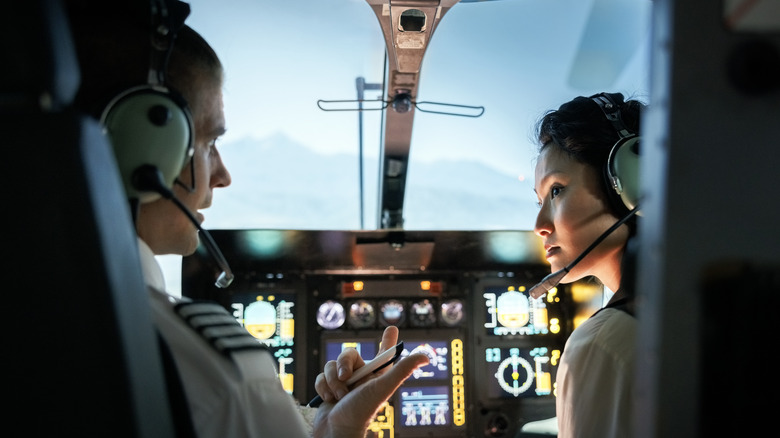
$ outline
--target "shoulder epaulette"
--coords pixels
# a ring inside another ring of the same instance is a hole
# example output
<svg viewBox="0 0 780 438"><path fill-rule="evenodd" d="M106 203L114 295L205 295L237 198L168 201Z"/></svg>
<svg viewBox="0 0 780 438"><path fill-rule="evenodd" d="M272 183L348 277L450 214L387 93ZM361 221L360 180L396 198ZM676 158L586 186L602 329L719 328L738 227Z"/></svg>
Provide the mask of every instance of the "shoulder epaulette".
<svg viewBox="0 0 780 438"><path fill-rule="evenodd" d="M264 345L259 342L243 327L237 321L225 308L215 303L194 301L177 303L173 311L221 353L229 357L235 352L252 349L267 349Z"/></svg>

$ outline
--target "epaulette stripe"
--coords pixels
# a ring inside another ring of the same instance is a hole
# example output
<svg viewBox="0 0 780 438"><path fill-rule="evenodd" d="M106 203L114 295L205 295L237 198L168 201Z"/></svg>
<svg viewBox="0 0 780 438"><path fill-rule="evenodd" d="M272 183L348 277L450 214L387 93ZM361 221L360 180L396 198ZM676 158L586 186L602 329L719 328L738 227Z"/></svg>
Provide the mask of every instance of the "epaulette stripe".
<svg viewBox="0 0 780 438"><path fill-rule="evenodd" d="M246 329L236 324L237 325L213 326L204 328L201 332L206 337L210 339L222 337L226 337L245 336L249 334ZM250 336L250 338L255 339Z"/></svg>
<svg viewBox="0 0 780 438"><path fill-rule="evenodd" d="M221 353L232 358L231 353L245 350L256 349L268 350L266 346L262 344L237 322L235 318L223 307L215 303L197 302L182 302L173 307L175 312L191 327Z"/></svg>
<svg viewBox="0 0 780 438"><path fill-rule="evenodd" d="M249 335L246 337L229 337L217 338L212 341L216 348L221 351L227 353L250 349L261 349L268 350L264 345L259 343L256 339Z"/></svg>
<svg viewBox="0 0 780 438"><path fill-rule="evenodd" d="M212 326L219 325L238 325L238 324L235 318L229 315L199 315L187 319L189 324L199 330L204 329L202 328Z"/></svg>
<svg viewBox="0 0 780 438"><path fill-rule="evenodd" d="M229 312L223 307L217 304L201 302L183 302L176 305L175 309L179 315L186 319L196 315L209 314L224 314L229 315Z"/></svg>

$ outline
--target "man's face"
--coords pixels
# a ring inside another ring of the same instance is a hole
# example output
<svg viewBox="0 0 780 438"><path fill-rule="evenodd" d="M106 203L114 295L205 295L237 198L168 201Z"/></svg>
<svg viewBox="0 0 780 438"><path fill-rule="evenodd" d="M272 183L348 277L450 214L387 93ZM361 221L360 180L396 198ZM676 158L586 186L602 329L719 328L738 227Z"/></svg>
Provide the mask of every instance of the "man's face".
<svg viewBox="0 0 780 438"><path fill-rule="evenodd" d="M212 201L212 189L216 187L227 187L231 182L231 178L222 161L216 146L216 141L225 131L225 122L221 87L221 83L215 82L209 86L198 88L198 96L189 96L195 130L194 156L192 156L194 172L188 161L178 178L187 186L194 182L194 190L190 191L175 183L173 191L176 197L193 213L201 224L205 218L199 210L208 208ZM147 243L155 254L169 254L188 255L194 252L199 242L196 228L183 213L169 200L161 199L141 205L137 222L138 236Z"/></svg>

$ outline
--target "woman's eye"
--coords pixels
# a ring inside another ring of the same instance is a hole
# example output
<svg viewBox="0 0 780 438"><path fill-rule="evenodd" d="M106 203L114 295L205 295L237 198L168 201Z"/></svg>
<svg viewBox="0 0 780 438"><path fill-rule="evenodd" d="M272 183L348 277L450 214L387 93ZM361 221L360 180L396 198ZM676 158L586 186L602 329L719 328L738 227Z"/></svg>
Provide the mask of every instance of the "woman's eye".
<svg viewBox="0 0 780 438"><path fill-rule="evenodd" d="M552 186L550 193L551 199L553 199L557 197L562 192L563 188L563 187L558 186L554 186L553 188Z"/></svg>

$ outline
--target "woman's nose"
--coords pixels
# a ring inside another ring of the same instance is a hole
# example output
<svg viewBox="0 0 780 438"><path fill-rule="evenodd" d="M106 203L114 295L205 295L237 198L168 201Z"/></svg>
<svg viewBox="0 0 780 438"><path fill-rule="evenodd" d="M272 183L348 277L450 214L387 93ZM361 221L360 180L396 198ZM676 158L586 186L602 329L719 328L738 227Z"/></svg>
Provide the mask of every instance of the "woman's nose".
<svg viewBox="0 0 780 438"><path fill-rule="evenodd" d="M545 237L550 234L553 230L552 222L553 221L549 220L549 215L546 208L543 204L537 216L535 224L534 229L535 234L541 237Z"/></svg>

